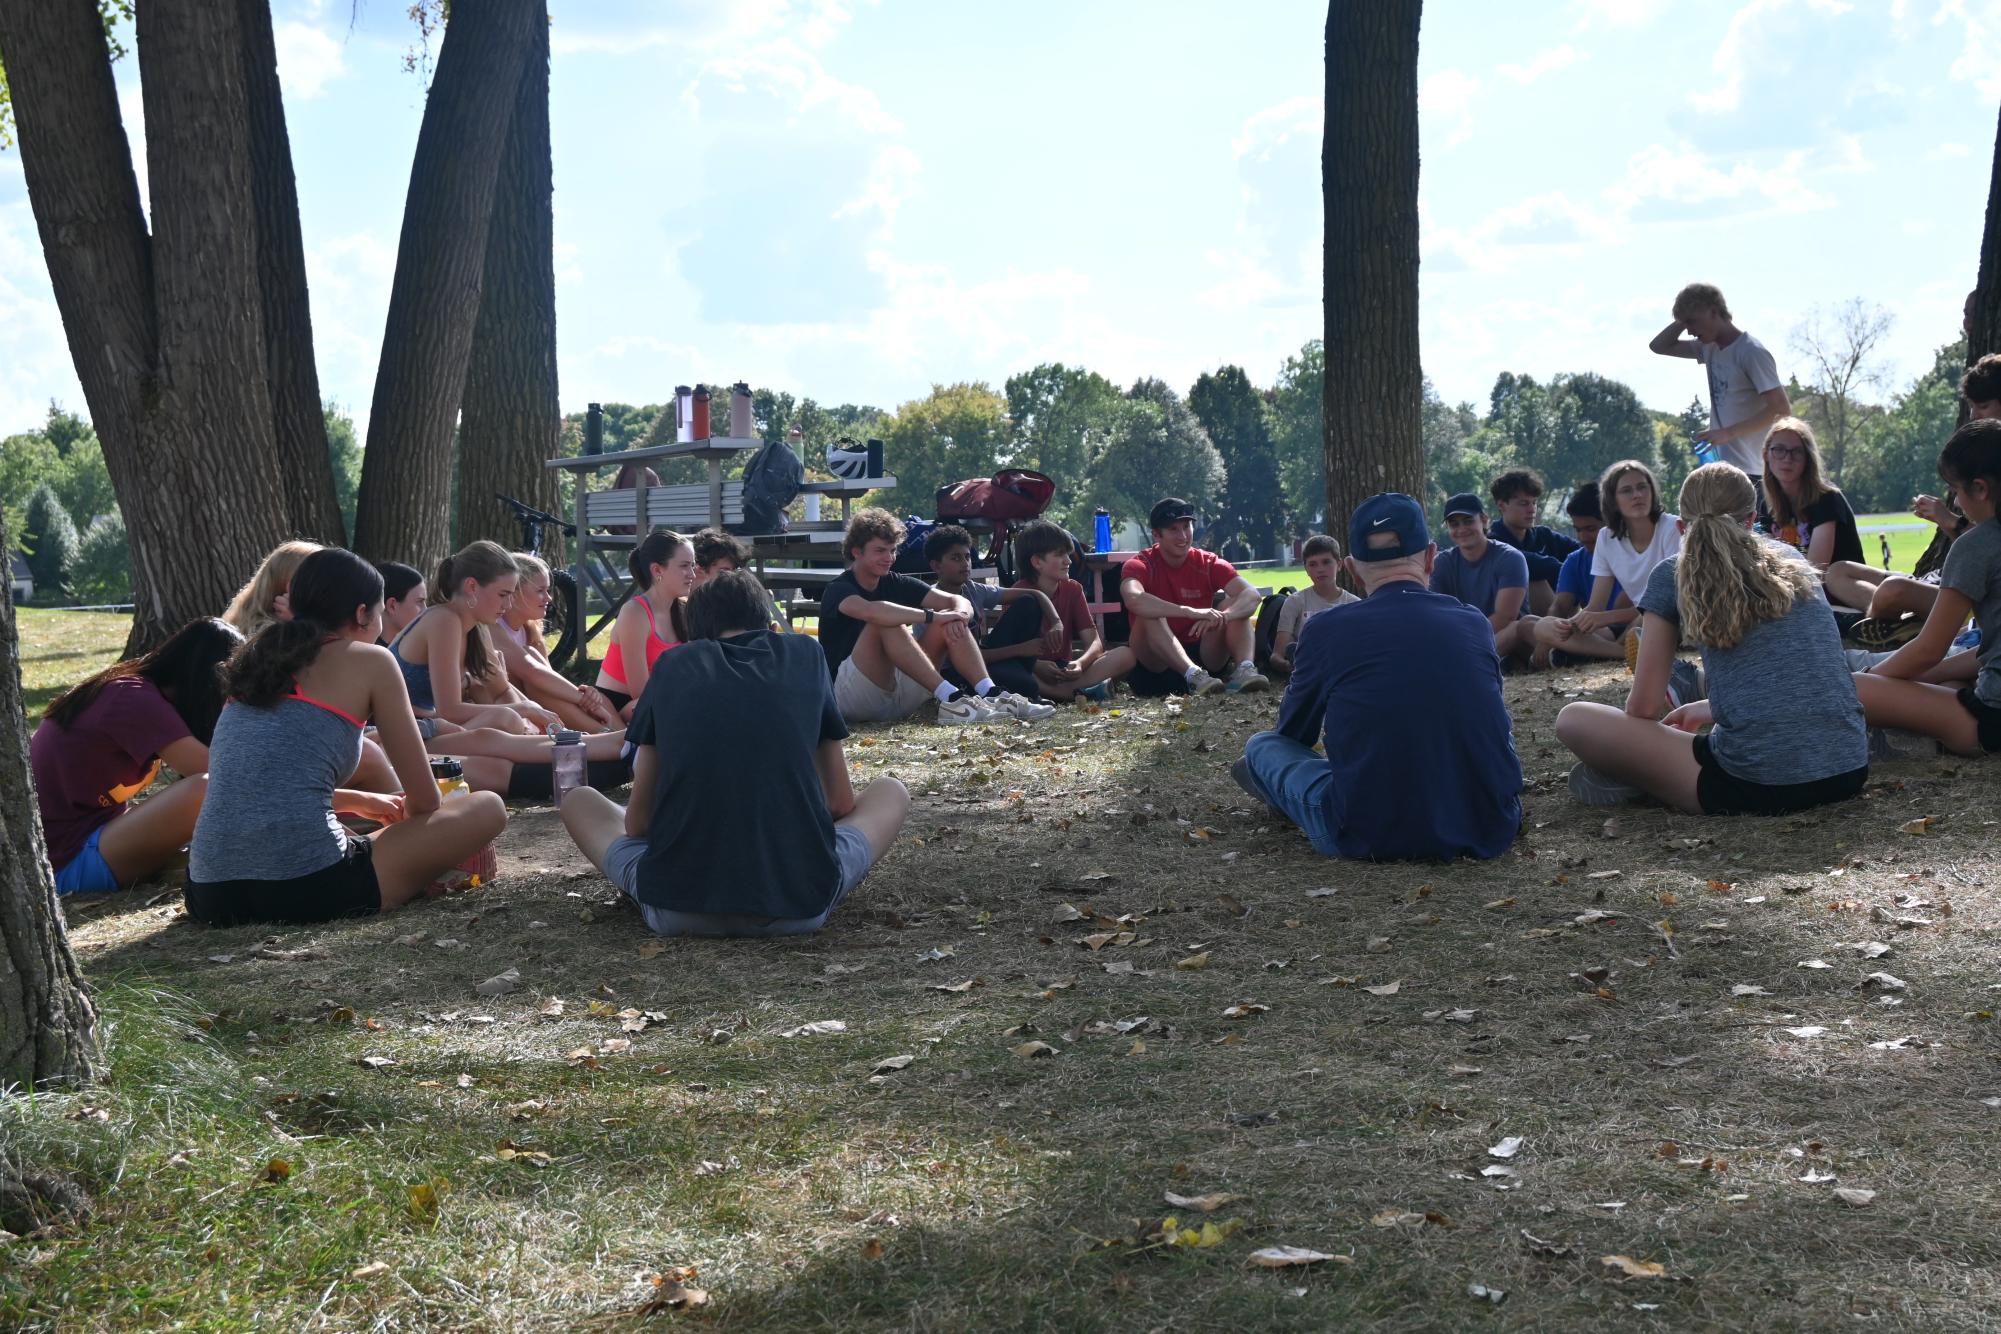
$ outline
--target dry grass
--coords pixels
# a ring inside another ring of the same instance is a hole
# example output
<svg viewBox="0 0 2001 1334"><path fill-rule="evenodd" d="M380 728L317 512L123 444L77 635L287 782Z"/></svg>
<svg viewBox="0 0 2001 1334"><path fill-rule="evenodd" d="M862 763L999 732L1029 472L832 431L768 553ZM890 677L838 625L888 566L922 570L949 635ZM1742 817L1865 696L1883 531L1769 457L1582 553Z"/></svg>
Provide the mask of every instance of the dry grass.
<svg viewBox="0 0 2001 1334"><path fill-rule="evenodd" d="M896 773L919 795L907 838L818 938L778 942L654 941L597 876L579 873L547 809L517 812L495 886L379 920L284 933L298 961L255 957L262 931L207 932L143 890L77 909L72 936L116 1023L110 1088L0 1110L0 1137L80 1169L100 1194L89 1228L0 1248L0 1324L49 1329L569 1329L642 1300L641 1273L695 1263L713 1301L692 1319L731 1328L1833 1328L1977 1329L2001 1325L1995 1195L1985 1141L1994 1095L1995 768L1951 759L1883 767L1865 798L1790 821L1699 821L1652 809L1588 812L1567 801L1551 719L1568 696L1619 697L1622 672L1511 678L1532 825L1513 855L1493 864L1371 866L1328 862L1235 793L1225 766L1270 701L1140 702L1005 732L872 729L850 751L864 777ZM1168 1192L1235 1192L1242 1229L1213 1250L1092 1249L1168 1212ZM1133 942L1089 950L1063 905L1136 920ZM1265 1273L1245 1257L1271 1243L1313 1247L1353 1262ZM1600 1260L1615 1253L1664 1265L1666 1278L1619 1280ZM1512 1177L1482 1177L1490 1145L1522 1136ZM407 1187L447 1179L436 1216L412 1214ZM1856 984L1880 968L1908 982L1892 1004ZM488 1000L473 985L511 966L524 989ZM1171 1029L1116 1036L1086 1027L1144 1016ZM828 1018L847 1032L786 1039L785 1029ZM1872 939L1894 948L1874 963L1838 946ZM497 1156L503 1145L547 1152L548 1165ZM272 1156L293 1165L283 1183L257 1182ZM1840 1203L1835 1187L1877 1191L1866 1207ZM1467 1295L1472 1282L1506 1290L1499 1307ZM1880 1051L1869 1044L1909 1036L1938 1046ZM1377 1227L1384 1210L1433 1220ZM109 1120L63 1120L87 1101ZM916 1060L872 1082L878 1060ZM1012 1055L1033 1038L1056 1055Z"/></svg>

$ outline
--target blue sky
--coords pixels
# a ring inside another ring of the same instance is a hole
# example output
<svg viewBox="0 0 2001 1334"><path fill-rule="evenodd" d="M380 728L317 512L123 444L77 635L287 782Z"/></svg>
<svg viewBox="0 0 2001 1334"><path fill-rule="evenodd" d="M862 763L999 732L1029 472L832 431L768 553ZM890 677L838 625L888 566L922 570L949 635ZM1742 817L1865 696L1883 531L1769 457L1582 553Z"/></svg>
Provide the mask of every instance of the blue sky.
<svg viewBox="0 0 2001 1334"><path fill-rule="evenodd" d="M821 399L894 406L948 380L1004 378L1045 359L1082 363L1120 382L1155 374L1183 389L1201 371L1234 361L1263 384L1320 324L1320 106L1324 4L1289 1L1071 0L1000 7L919 0L553 0L553 102L562 402L662 400L677 381L742 376ZM2001 83L2001 0L1521 0L1434 0L1426 6L1421 63L1424 364L1447 397L1483 402L1496 372L1596 371L1628 381L1652 407L1679 409L1700 387L1696 370L1645 352L1681 282L1708 278L1788 368L1788 335L1814 308L1859 296L1895 316L1883 365L1894 388L1957 332L1959 305L1975 274ZM300 190L322 385L360 416L370 394L423 89L401 63L414 38L401 0L276 0L274 9ZM81 408L15 154L0 157L0 433L32 427L50 398ZM120 67L128 127L140 141L137 67Z"/></svg>

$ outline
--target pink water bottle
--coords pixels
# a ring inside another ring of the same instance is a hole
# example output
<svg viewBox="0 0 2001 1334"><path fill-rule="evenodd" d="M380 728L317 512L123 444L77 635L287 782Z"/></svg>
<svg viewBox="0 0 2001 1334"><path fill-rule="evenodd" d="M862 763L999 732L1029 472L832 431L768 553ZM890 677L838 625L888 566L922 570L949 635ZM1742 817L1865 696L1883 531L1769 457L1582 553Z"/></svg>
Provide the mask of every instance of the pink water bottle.
<svg viewBox="0 0 2001 1334"><path fill-rule="evenodd" d="M730 436L735 439L750 439L754 434L751 390L747 383L739 381L732 387L730 403Z"/></svg>

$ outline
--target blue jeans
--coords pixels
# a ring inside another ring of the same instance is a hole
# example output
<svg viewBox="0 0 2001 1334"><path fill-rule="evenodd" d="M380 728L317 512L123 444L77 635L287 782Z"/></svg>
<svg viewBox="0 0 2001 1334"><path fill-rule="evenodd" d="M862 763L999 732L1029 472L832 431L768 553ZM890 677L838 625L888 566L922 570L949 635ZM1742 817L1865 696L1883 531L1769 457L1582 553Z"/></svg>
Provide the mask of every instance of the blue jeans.
<svg viewBox="0 0 2001 1334"><path fill-rule="evenodd" d="M604 870L609 881L634 900L650 929L662 935L712 937L768 937L811 933L822 928L833 910L864 879L876 858L866 838L852 826L835 824L835 852L841 879L832 902L820 913L810 918L776 918L747 914L719 914L677 911L640 902L637 891L639 861L647 849L646 839L627 835L614 841L606 851Z"/></svg>
<svg viewBox="0 0 2001 1334"><path fill-rule="evenodd" d="M1337 856L1336 832L1329 820L1325 800L1333 775L1330 762L1315 751L1272 729L1253 734L1247 741L1244 758L1255 794L1299 827L1321 855Z"/></svg>

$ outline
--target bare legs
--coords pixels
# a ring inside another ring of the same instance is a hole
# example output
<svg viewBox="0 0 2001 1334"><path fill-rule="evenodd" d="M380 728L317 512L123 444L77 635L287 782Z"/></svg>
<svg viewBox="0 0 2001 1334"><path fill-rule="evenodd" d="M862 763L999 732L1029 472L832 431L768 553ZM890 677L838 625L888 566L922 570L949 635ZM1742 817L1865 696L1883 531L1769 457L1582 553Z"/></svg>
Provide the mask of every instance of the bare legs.
<svg viewBox="0 0 2001 1334"><path fill-rule="evenodd" d="M1859 673L1853 678L1869 726L1901 728L1929 735L1955 753L1970 756L1982 756L1976 719L1959 701L1954 687Z"/></svg>
<svg viewBox="0 0 2001 1334"><path fill-rule="evenodd" d="M121 887L128 888L172 860L189 843L206 791L207 775L186 776L145 800L134 804L101 828L97 849Z"/></svg>
<svg viewBox="0 0 2001 1334"><path fill-rule="evenodd" d="M1137 661L1132 649L1125 645L1105 652L1075 678L1051 678L1037 671L1037 687L1045 698L1058 701L1067 701L1075 698L1079 691L1106 681L1116 680L1130 673Z"/></svg>
<svg viewBox="0 0 2001 1334"><path fill-rule="evenodd" d="M384 912L394 909L423 893L440 874L460 864L497 838L507 822L503 800L493 792L476 792L449 798L433 813L411 817L370 834L373 845L372 858Z"/></svg>
<svg viewBox="0 0 2001 1334"><path fill-rule="evenodd" d="M892 690L898 671L934 693L943 680L937 663L947 659L965 681L975 684L989 675L978 644L964 622L952 621L935 624L922 642L916 639L908 626L866 623L852 655L861 673L883 690Z"/></svg>
<svg viewBox="0 0 2001 1334"><path fill-rule="evenodd" d="M1225 674L1234 663L1251 660L1254 628L1249 618L1207 623L1191 657L1188 644L1174 633L1166 619L1132 615L1129 646L1138 664L1158 672L1171 672L1185 677L1192 668L1199 666L1212 674Z"/></svg>
<svg viewBox="0 0 2001 1334"><path fill-rule="evenodd" d="M1603 704L1580 701L1566 705L1556 718L1557 738L1591 769L1633 787L1637 787L1684 812L1702 814L1697 794L1699 767L1693 752L1693 735Z"/></svg>
<svg viewBox="0 0 2001 1334"><path fill-rule="evenodd" d="M579 788L565 799L560 814L566 829L593 866L603 873L606 854L612 843L625 836L625 808L593 789ZM868 840L876 861L892 847L908 813L910 801L906 788L894 778L880 778L868 784L857 794L852 810L834 823L854 828Z"/></svg>

